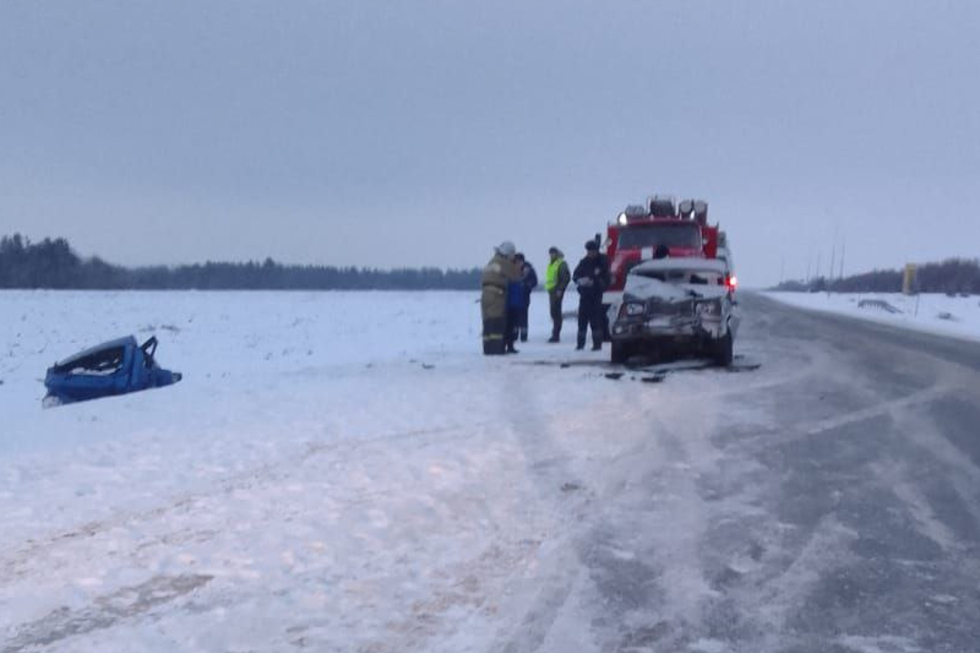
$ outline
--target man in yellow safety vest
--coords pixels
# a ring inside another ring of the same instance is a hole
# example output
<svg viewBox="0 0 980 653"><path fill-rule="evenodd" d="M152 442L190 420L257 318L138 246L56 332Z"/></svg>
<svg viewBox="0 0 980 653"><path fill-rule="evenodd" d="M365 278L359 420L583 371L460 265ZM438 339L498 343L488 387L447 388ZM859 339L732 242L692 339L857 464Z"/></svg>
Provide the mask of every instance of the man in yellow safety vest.
<svg viewBox="0 0 980 653"><path fill-rule="evenodd" d="M571 279L571 275L563 254L558 248L553 246L549 249L550 261L546 271L545 288L549 295L550 311L553 324L552 336L547 342L552 343L559 342L562 325L562 302L565 291Z"/></svg>

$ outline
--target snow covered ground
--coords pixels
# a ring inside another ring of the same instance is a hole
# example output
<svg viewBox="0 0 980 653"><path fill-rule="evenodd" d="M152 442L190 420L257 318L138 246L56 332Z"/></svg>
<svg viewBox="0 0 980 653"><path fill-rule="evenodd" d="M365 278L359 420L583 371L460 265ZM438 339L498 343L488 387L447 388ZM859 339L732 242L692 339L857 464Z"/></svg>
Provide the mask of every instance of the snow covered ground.
<svg viewBox="0 0 980 653"><path fill-rule="evenodd" d="M532 340L514 357L482 357L476 293L157 293L0 292L0 653L219 651L493 652L664 651L751 653L786 651L968 651L977 638L976 493L976 380L967 346L956 364L836 320L813 328L807 316L746 294L736 354L762 367L733 373L691 368L662 378L631 370L612 380L605 353L574 352L569 322L562 345L547 345L548 317L543 294L532 300ZM172 387L42 410L45 367L84 347L128 334L159 337L158 360L185 378Z"/></svg>
<svg viewBox="0 0 980 653"><path fill-rule="evenodd" d="M821 293L765 292L767 296L792 305L813 310L842 314L892 325L943 335L948 335L980 340L980 296L952 297L942 294L922 294L918 296L906 296L899 293ZM893 307L897 312L891 312L883 304Z"/></svg>
<svg viewBox="0 0 980 653"><path fill-rule="evenodd" d="M475 293L165 293L0 292L0 315L0 651L62 651L279 651L297 649L352 651L434 651L527 650L519 638L538 638L546 650L582 649L588 640L589 622L573 613L551 616L564 625L547 631L523 622L544 591L569 592L567 572L585 505L606 491L646 498L649 491L624 481L634 452L657 449L649 430L691 410L689 395L702 397L725 390L721 375L704 374L683 385L612 382L596 364L609 353L573 352L571 323L560 346L545 344L549 326L545 297L536 294L532 308L533 339L518 356L482 357L478 297ZM184 373L184 380L169 388L42 410L45 367L81 348L129 333L161 340L157 355L162 366ZM636 527L644 545L676 552L672 610L691 614L706 589L686 545L703 518L680 502L668 512L695 529L678 539L654 523ZM715 459L705 454L671 472L687 478ZM706 412L691 424L706 439L714 417ZM602 427L611 419L625 421L613 435ZM628 562L633 552L617 549L611 553ZM681 450L706 446L695 436Z"/></svg>

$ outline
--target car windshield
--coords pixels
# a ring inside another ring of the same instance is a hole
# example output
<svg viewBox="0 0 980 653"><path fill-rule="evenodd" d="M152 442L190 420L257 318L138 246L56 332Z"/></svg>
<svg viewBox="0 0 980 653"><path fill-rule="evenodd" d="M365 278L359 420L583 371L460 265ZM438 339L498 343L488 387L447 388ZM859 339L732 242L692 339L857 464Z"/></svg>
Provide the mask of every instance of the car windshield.
<svg viewBox="0 0 980 653"><path fill-rule="evenodd" d="M691 223L668 223L645 226L636 226L624 229L619 232L618 245L619 249L631 249L654 248L663 245L671 248L700 249L701 245L700 231L698 225Z"/></svg>

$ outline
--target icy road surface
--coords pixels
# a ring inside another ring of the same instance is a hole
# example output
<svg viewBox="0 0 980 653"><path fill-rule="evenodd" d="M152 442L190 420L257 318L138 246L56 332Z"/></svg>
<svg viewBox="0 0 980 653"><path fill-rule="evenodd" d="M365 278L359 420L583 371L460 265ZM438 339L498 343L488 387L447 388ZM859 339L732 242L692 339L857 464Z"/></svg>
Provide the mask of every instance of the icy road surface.
<svg viewBox="0 0 980 653"><path fill-rule="evenodd" d="M737 374L709 369L672 372L660 383L643 383L639 372L608 380L603 355L572 352L570 326L563 345L546 345L546 301L537 294L532 305L533 339L516 357L480 356L478 304L473 293L2 293L0 300L0 653L44 651L154 652L423 651L624 651L885 653L977 651L980 624L980 346L809 312L743 294L745 318L735 352L762 367ZM186 376L171 388L46 410L39 407L45 366L87 345L130 333L160 337L159 361Z"/></svg>

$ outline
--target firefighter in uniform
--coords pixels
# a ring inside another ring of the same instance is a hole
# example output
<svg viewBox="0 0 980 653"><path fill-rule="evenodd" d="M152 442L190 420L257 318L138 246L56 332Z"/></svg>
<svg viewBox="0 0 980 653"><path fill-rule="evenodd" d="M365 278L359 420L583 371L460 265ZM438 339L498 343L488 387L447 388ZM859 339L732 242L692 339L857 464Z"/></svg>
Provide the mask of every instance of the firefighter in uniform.
<svg viewBox="0 0 980 653"><path fill-rule="evenodd" d="M576 267L572 277L580 296L578 315L577 350L584 349L588 327L591 327L593 344L592 351L600 351L605 333L602 300L603 293L610 283L609 268L606 257L600 254L598 242L591 240L585 243L586 255Z"/></svg>
<svg viewBox="0 0 980 653"><path fill-rule="evenodd" d="M514 260L516 249L512 242L506 241L495 248L495 254L483 270L481 281L482 288L481 297L481 308L483 324L483 349L485 355L504 354L509 343L512 347L512 342L508 335L508 289L511 283L521 281L521 272Z"/></svg>

